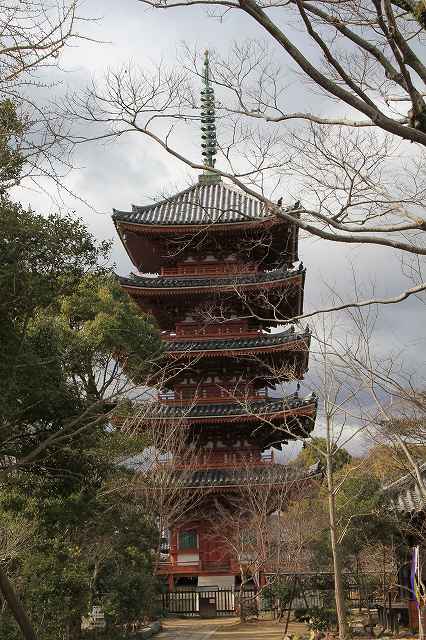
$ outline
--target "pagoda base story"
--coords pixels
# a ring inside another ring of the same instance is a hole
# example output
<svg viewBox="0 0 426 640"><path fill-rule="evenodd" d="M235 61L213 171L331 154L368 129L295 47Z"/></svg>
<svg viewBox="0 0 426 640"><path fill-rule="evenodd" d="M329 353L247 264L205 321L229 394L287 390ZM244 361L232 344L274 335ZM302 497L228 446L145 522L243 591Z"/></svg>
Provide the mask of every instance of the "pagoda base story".
<svg viewBox="0 0 426 640"><path fill-rule="evenodd" d="M214 575L211 574L201 575L181 576L173 574L167 574L167 584L169 592L180 591L198 591L221 589L226 590L239 591L240 587L240 573L229 575L222 574ZM265 584L265 579L262 573L260 582ZM250 591L254 586L249 586Z"/></svg>

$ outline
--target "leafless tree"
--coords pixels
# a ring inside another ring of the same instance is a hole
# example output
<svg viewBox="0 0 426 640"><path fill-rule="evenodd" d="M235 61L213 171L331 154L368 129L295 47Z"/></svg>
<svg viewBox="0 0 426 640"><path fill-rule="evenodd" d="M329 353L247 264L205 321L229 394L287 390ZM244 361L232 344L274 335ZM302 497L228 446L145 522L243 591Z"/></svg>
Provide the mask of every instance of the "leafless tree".
<svg viewBox="0 0 426 640"><path fill-rule="evenodd" d="M354 466L344 470L342 477L336 478L334 460L339 448L346 445L359 434L364 425L360 419L360 404L359 395L360 387L346 373L337 367L336 355L333 349L336 321L332 320L326 324L324 317L316 333L313 350L317 360L317 391L319 399L320 418L323 422L325 445L325 450L310 443L325 462L327 509L328 513L330 542L333 565L336 609L339 629L339 637L343 640L347 637L349 632L348 619L344 604L345 600L343 580L343 562L341 546L353 516L360 514L350 514L341 522L336 504L337 496L346 481L354 471Z"/></svg>
<svg viewBox="0 0 426 640"><path fill-rule="evenodd" d="M138 404L133 413L125 419L122 428L128 434L141 436L146 447L140 453L128 461L128 466L133 467L133 473L126 489L127 494L134 497L144 505L159 533L154 565L156 573L161 563L164 554L167 558L167 563L170 562L169 551L169 532L194 512L202 497L202 491L193 483L193 475L197 467L198 453L185 421L185 416L171 424L165 419L153 419L154 403L145 401ZM167 549L163 555L162 549L166 545Z"/></svg>
<svg viewBox="0 0 426 640"><path fill-rule="evenodd" d="M335 347L340 359L340 366L360 382L366 397L364 411L364 417L366 432L373 441L386 447L392 455L398 458L406 473L411 473L415 479L420 495L426 501L426 488L420 467L424 460L423 448L426 444L426 397L422 381L405 360L402 352L379 349L376 344L375 337L380 313L376 307L366 311L358 309L348 311L348 331L344 340L336 340Z"/></svg>
<svg viewBox="0 0 426 640"><path fill-rule="evenodd" d="M319 477L303 477L303 473L298 475L297 470L280 465L272 465L264 464L262 468L250 466L248 462L245 466L240 466L231 470L229 486L226 494L214 499L214 509L209 510L208 518L210 534L214 540L215 544L238 570L240 575L239 609L241 618L245 619L252 611L265 589L270 589L288 568L288 555L294 553L293 539L289 540L289 519L286 513L292 501L299 502L312 492L312 487L317 485Z"/></svg>
<svg viewBox="0 0 426 640"><path fill-rule="evenodd" d="M12 178L3 185L6 189L29 178L37 184L42 177L50 177L65 188L62 178L72 168L71 151L66 139L70 128L63 117L58 114L51 103L52 89L59 82L58 75L65 72L60 67L60 61L64 50L79 41L91 39L84 33L84 25L91 20L83 15L80 0L3 0L0 4L0 107L11 101L15 106L23 127L15 135L14 146L24 161L19 178ZM8 124L5 116L4 127Z"/></svg>
<svg viewBox="0 0 426 640"><path fill-rule="evenodd" d="M226 66L222 75L224 83L232 88L237 106L234 110L248 117L265 119L270 122L281 122L291 119L304 119L329 125L341 124L351 127L375 126L404 139L425 144L424 117L424 84L426 77L423 59L417 52L416 42L421 42L425 24L424 9L412 2L405 4L388 1L354 5L346 1L338 6L331 2L324 2L319 6L305 0L293 0L289 3L247 0L236 2L225 0L169 1L141 0L142 3L162 10L177 7L190 9L193 4L205 5L218 15L231 11L242 11L256 22L262 34L277 46L277 53L282 55L283 61L289 60L308 79L313 90L320 88L324 94L364 116L361 120L348 116L325 118L318 114L302 113L288 113L284 107L282 86L276 83L263 58L255 64L247 54L250 44L239 48L239 61L242 68L231 75ZM247 77L255 69L262 79L261 91L248 91ZM411 107L409 112L398 113L394 103L402 102ZM303 32L296 45L295 29ZM285 31L281 26L284 19L286 26Z"/></svg>
<svg viewBox="0 0 426 640"><path fill-rule="evenodd" d="M264 3L197 0L194 4L202 4L214 11L238 10L249 14L279 47L272 52L267 45L249 41L235 45L229 56L215 55L211 75L218 94L217 103L220 161L208 170L223 176L263 203L266 211L296 225L305 232L327 241L363 245L381 246L421 260L426 253L424 203L426 185L423 148L426 143L424 92L425 69L416 43L424 37L421 8L416 20L412 7L403 9L389 0L355 7L350 3L323 2L320 7L301 1ZM199 120L194 99L193 78L199 81L201 63L197 55L187 51L178 71L163 68L139 70L131 65L109 73L103 81L96 81L83 94L70 96L67 114L82 123L97 123L97 131L88 137L92 140L104 140L130 133L138 133L158 143L165 151L193 169L204 169L204 165L183 152L181 140L189 123ZM330 110L336 101L345 108L344 115L337 117L287 112L288 91L284 69L288 57L309 77L307 91L321 91L325 110ZM425 290L424 276L394 297L366 297L341 304L369 305L373 302L396 303ZM303 199L296 202L286 195L287 207L277 206L273 193L279 194L291 177L292 192ZM159 2L146 0L145 4L163 9L189 7L195 2ZM305 54L312 46L317 48L324 62L311 63ZM295 28L305 30L300 49L294 43ZM289 19L288 36L280 29L280 15ZM73 138L76 143L88 141L84 133ZM352 116L357 111L365 115L365 121ZM401 104L406 105L404 114L397 112ZM406 141L415 143L408 148Z"/></svg>

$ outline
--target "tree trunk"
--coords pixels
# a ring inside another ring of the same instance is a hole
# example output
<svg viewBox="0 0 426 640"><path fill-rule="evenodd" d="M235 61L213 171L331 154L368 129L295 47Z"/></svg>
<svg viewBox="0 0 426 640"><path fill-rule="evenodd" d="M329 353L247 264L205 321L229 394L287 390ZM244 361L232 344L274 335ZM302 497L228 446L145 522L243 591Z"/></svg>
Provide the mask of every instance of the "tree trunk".
<svg viewBox="0 0 426 640"><path fill-rule="evenodd" d="M423 619L424 613L424 609L419 603L418 611L418 615L419 635L418 633L419 640L424 640L424 630Z"/></svg>
<svg viewBox="0 0 426 640"><path fill-rule="evenodd" d="M337 615L339 631L339 636L340 640L346 640L348 636L348 626L346 617L344 591L343 586L341 557L337 534L335 499L333 479L331 443L328 437L327 467L328 503L329 512L330 534L330 538L333 561L336 611Z"/></svg>
<svg viewBox="0 0 426 640"><path fill-rule="evenodd" d="M248 578L246 578L244 570L240 568L241 579L240 592L239 602L240 608L240 613L239 617L241 622L245 622L247 617L247 611L245 593L245 586L248 581Z"/></svg>
<svg viewBox="0 0 426 640"><path fill-rule="evenodd" d="M81 616L77 615L70 619L67 626L67 634L68 640L80 640L81 636Z"/></svg>
<svg viewBox="0 0 426 640"><path fill-rule="evenodd" d="M19 627L25 640L37 640L37 637L27 615L6 574L0 565L0 590L11 611L13 616Z"/></svg>

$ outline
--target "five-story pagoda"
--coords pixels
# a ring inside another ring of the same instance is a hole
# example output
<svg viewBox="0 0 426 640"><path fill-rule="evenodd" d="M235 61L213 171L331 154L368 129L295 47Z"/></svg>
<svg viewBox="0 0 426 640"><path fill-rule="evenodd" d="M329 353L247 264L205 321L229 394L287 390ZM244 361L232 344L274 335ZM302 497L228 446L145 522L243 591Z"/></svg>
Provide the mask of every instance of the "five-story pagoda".
<svg viewBox="0 0 426 640"><path fill-rule="evenodd" d="M291 439L307 437L313 429L316 411L315 397L300 398L297 392L285 397L277 397L276 387L284 381L302 379L308 367L310 336L308 329L299 334L287 320L302 314L305 271L298 263L298 230L258 200L222 180L213 172L216 141L213 89L210 85L208 59L206 53L202 97L202 132L205 170L196 184L171 197L148 206L133 206L130 212L114 210L113 218L122 242L138 272L157 275L136 275L120 279L123 287L144 310L156 317L165 345L165 358L172 364L173 374L167 377L158 399L143 416L145 424L182 424L188 446L197 447L197 469L192 472L191 484L206 489L207 495L229 491L238 481L239 470L250 470L257 485L283 476L283 466L275 463L271 449L279 449ZM197 586L232 586L239 569L232 557L225 557L208 532L208 521L193 514L171 532L170 558L159 570L169 576L170 588L182 577L191 577ZM275 332L270 329L287 324L289 328Z"/></svg>

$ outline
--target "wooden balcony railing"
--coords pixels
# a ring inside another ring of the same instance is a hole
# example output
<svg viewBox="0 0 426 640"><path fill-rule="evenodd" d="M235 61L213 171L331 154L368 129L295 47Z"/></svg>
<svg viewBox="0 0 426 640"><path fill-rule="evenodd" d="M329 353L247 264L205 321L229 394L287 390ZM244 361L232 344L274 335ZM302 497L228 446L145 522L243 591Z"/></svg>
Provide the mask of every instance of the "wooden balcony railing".
<svg viewBox="0 0 426 640"><path fill-rule="evenodd" d="M187 338L198 340L210 339L215 337L232 338L256 337L262 334L259 329L249 329L246 323L232 323L228 322L224 323L219 323L212 325L205 325L201 322L195 323L177 323L175 332L162 334L163 339L172 341Z"/></svg>
<svg viewBox="0 0 426 640"><path fill-rule="evenodd" d="M160 560L160 567L168 567L178 569L180 573L191 572L195 569L202 571L230 571L232 562L230 560L212 561L196 561L184 563L182 562L177 562L172 556L167 560Z"/></svg>
<svg viewBox="0 0 426 640"><path fill-rule="evenodd" d="M163 335L163 339L170 341L179 341L183 339L192 339L197 341L210 340L213 338L237 338L235 339L257 337L262 333L257 330L237 330L229 328L220 330L200 329L192 329L186 328L175 331L177 332Z"/></svg>
<svg viewBox="0 0 426 640"><path fill-rule="evenodd" d="M173 406L181 405L190 406L194 404L236 403L238 402L243 404L247 402L266 399L268 395L266 390L259 390L250 392L240 393L234 389L224 390L213 389L205 390L196 387L187 389L187 393L176 393L172 391L162 392L158 392L158 400L168 405Z"/></svg>
<svg viewBox="0 0 426 640"><path fill-rule="evenodd" d="M222 453L218 452L203 456L202 454L197 460L197 468L231 468L236 466L247 465L251 466L256 465L274 464L274 457L272 452L262 456L257 453L250 454L250 452L244 451Z"/></svg>
<svg viewBox="0 0 426 640"><path fill-rule="evenodd" d="M222 561L204 561L202 564L202 571L212 571L223 572L230 571L231 567L231 562L224 560Z"/></svg>
<svg viewBox="0 0 426 640"><path fill-rule="evenodd" d="M161 276L169 277L196 276L223 276L237 274L243 274L256 273L258 269L256 265L249 265L242 263L225 263L201 264L191 264L179 265L171 267L162 267L160 273Z"/></svg>
<svg viewBox="0 0 426 640"><path fill-rule="evenodd" d="M225 452L217 451L207 454L200 453L195 462L191 461L191 466L195 465L197 469L210 468L231 468L249 466L261 466L273 464L275 460L273 452L268 452L260 455L258 452L249 452L245 450L239 451L227 451ZM176 464L173 468L180 469L186 469L186 464Z"/></svg>

